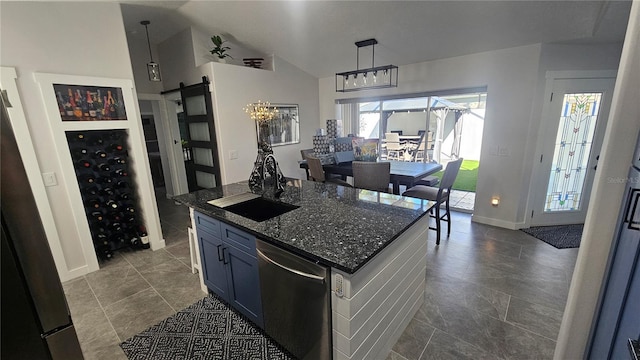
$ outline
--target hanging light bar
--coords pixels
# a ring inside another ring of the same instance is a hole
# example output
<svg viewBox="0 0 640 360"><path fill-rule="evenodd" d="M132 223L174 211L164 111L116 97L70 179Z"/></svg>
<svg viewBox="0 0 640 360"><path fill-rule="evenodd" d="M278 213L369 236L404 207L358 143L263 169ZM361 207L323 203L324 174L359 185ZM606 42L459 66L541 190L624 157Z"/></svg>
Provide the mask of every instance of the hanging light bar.
<svg viewBox="0 0 640 360"><path fill-rule="evenodd" d="M160 69L158 64L153 61L152 54L147 26L151 23L149 22L151 21L145 20L140 23L145 26L146 36L147 36L148 48L150 57L150 61L147 65L148 75L150 81L158 82L161 81Z"/></svg>
<svg viewBox="0 0 640 360"><path fill-rule="evenodd" d="M393 65L375 66L375 45L378 43L376 39L369 39L354 43L357 47L357 63L356 70L336 73L336 92L346 92L370 89L389 88L398 86L398 66ZM372 67L359 70L359 48L368 46L372 46Z"/></svg>

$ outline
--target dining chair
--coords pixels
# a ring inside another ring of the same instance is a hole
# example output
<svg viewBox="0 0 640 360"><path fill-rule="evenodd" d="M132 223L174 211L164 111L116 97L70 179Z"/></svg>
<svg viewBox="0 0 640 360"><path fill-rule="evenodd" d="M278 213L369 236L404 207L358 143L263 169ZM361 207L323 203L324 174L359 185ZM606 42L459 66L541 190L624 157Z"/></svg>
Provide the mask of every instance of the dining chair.
<svg viewBox="0 0 640 360"><path fill-rule="evenodd" d="M314 154L314 149L301 149L300 151L302 159L302 160L306 160L308 156L313 156Z"/></svg>
<svg viewBox="0 0 640 360"><path fill-rule="evenodd" d="M352 162L353 180L353 186L356 188L366 189L376 191L389 192L390 174L390 162L372 162L354 161Z"/></svg>
<svg viewBox="0 0 640 360"><path fill-rule="evenodd" d="M307 163L309 171L309 180L317 182L327 182L349 187L353 187L349 183L339 178L326 177L322 164L320 159L312 156L307 156Z"/></svg>
<svg viewBox="0 0 640 360"><path fill-rule="evenodd" d="M402 154L403 148L400 142L399 134L395 133L385 133L385 137L384 142L386 145L387 159L392 160L400 160Z"/></svg>
<svg viewBox="0 0 640 360"><path fill-rule="evenodd" d="M450 195L451 189L459 171L463 159L461 158L448 163L442 177L439 187L420 185L413 186L402 194L402 196L412 197L436 202L430 211L430 216L436 219L436 227L428 227L432 230L436 230L437 237L436 240L436 245L440 245L441 229L441 221L446 221L448 226L447 233L449 237L451 228L450 207ZM440 206L445 203L445 212L442 216ZM435 207L435 216L432 214Z"/></svg>
<svg viewBox="0 0 640 360"><path fill-rule="evenodd" d="M417 149L416 149L412 160L415 162L424 162L426 153L425 150L425 143L426 139L424 131L423 133L419 135L421 136L419 142Z"/></svg>

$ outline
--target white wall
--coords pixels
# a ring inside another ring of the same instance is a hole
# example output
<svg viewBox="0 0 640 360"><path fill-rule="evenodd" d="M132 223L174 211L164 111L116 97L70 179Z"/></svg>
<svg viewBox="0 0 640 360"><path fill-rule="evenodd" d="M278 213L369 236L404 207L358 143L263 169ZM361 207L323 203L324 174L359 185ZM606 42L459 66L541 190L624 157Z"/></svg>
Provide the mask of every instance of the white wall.
<svg viewBox="0 0 640 360"><path fill-rule="evenodd" d="M407 94L428 91L487 86L487 103L483 143L481 151L474 220L514 229L522 221L524 205L520 201L524 172L523 160L530 158L522 144L526 143L529 136L528 127L532 109L532 99L537 87L539 58L542 47L538 44L415 64L399 67L399 88L361 92L357 94L344 94L335 92L335 81L333 77L320 79L320 119L334 117L334 101L338 98L399 94ZM489 146L499 146L509 149L509 157L490 156ZM500 195L502 204L498 207L490 206L490 200L493 195Z"/></svg>
<svg viewBox="0 0 640 360"><path fill-rule="evenodd" d="M621 44L579 45L547 45L537 44L403 66L399 70L399 88L365 91L358 93L335 93L335 77L320 79L320 119L335 117L335 99L361 96L371 97L381 95L402 94L483 86L487 86L487 104L482 143L475 207L473 220L509 228L519 228L524 226L527 203L541 111L546 71L573 70L616 70L621 49ZM508 149L508 157L492 155L491 149L498 146ZM499 207L490 206L490 198L495 195L501 196L501 203Z"/></svg>
<svg viewBox="0 0 640 360"><path fill-rule="evenodd" d="M203 75L207 76L212 84L213 107L221 169L222 183L226 184L248 179L257 155L257 145L255 124L243 110L246 105L260 100L283 104L299 104L301 143L274 147L274 153L285 176L300 178L304 177L304 171L300 169L297 162L300 158L300 149L312 148L312 138L318 123L318 86L317 79L294 66L276 57L273 61L277 71L258 69L241 66L211 62L195 67L198 51L193 50L199 48L201 52L207 51L207 46L197 43L210 40L191 27L159 45L159 50L162 60L165 87L178 87L181 81L187 85L200 82ZM238 151L238 159L231 160L229 154L233 150Z"/></svg>
<svg viewBox="0 0 640 360"><path fill-rule="evenodd" d="M627 184L607 181L610 178L626 178L633 154L634 145L640 129L640 70L640 2L635 1L632 6L609 118L598 168L577 261L557 343L554 358L558 360L584 358L585 352L608 256L614 233L614 227L622 201L623 192Z"/></svg>
<svg viewBox="0 0 640 360"><path fill-rule="evenodd" d="M298 162L301 158L300 149L313 148L312 139L319 121L318 112L318 84L317 79L294 66L274 56L275 71L271 71L218 63L209 63L213 70L214 79L216 119L219 127L219 148L225 170L223 182L230 183L248 179L257 155L256 125L243 110L246 105L259 100L282 104L299 104L300 143L273 147L274 153L285 176L303 178L305 172L299 169ZM230 161L228 153L233 150L238 150L238 159Z"/></svg>
<svg viewBox="0 0 640 360"><path fill-rule="evenodd" d="M39 88L33 77L34 72L81 75L126 79L133 78L120 7L117 3L47 2L2 2L1 16L2 30L0 62L3 66L15 67L18 74L17 85L21 95L26 117L38 159L39 171L60 174L62 170L54 149L54 142ZM86 267L89 260L84 257L80 240L72 214L68 191L62 176L57 176L59 182L57 186L47 187L47 195L51 204L56 228L48 230L58 232L66 265L69 272ZM68 274L60 273L64 280ZM25 164L25 166L36 166L36 164ZM96 22L96 14L100 15Z"/></svg>

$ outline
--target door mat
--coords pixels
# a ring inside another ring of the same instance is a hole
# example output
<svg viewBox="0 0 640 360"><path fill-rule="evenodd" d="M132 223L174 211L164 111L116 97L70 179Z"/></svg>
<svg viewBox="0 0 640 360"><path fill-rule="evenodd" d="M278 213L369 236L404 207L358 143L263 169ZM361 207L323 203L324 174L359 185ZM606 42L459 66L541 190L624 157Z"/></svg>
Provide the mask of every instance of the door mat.
<svg viewBox="0 0 640 360"><path fill-rule="evenodd" d="M570 225L546 226L532 227L520 230L539 239L559 249L572 248L579 248L584 224L574 224Z"/></svg>
<svg viewBox="0 0 640 360"><path fill-rule="evenodd" d="M170 360L175 359L221 359L282 360L295 359L290 354L245 317L229 307L214 296L210 295L170 317L121 343L120 346L130 360L155 359Z"/></svg>

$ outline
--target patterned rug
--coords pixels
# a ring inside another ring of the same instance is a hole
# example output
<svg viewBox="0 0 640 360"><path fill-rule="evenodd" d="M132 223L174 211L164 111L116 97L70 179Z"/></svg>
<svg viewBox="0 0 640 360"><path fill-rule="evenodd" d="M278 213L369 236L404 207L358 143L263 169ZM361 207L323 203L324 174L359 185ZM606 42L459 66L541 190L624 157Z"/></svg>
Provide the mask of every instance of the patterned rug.
<svg viewBox="0 0 640 360"><path fill-rule="evenodd" d="M129 359L134 360L151 359L155 360L228 359L266 360L277 359L294 359L262 331L242 315L236 312L215 297L210 295L170 317L119 344Z"/></svg>
<svg viewBox="0 0 640 360"><path fill-rule="evenodd" d="M572 225L546 226L532 227L520 230L535 237L559 249L570 248L576 248L580 246L581 238L584 224L576 224Z"/></svg>

